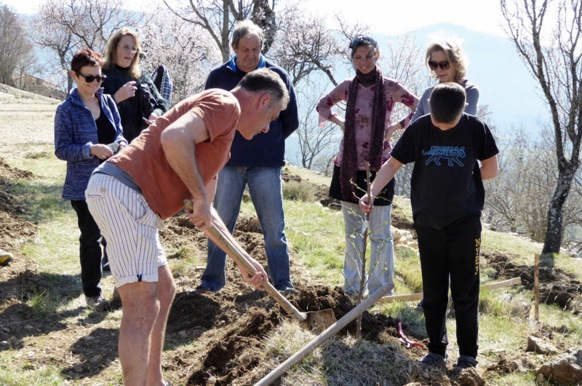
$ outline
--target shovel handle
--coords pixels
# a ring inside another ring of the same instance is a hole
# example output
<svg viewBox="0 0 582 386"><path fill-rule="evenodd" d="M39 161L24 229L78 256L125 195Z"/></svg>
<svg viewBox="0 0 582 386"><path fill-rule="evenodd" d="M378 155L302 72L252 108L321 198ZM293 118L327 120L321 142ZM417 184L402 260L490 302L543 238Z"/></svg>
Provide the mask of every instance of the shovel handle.
<svg viewBox="0 0 582 386"><path fill-rule="evenodd" d="M212 224L204 230L210 233L218 242L218 246L222 248L233 260L243 266L252 277L257 271L254 266L250 263L236 246L232 244L218 228ZM306 321L306 316L301 313L268 281L263 284L265 291L284 308L287 312L295 317L300 321Z"/></svg>
<svg viewBox="0 0 582 386"><path fill-rule="evenodd" d="M231 242L221 230L211 223L211 225L203 229L204 232L215 240L217 245L229 256L237 263L244 267L248 274L252 276L257 272L256 268L250 263L236 245ZM265 291L288 313L292 315L301 322L307 321L306 315L297 310L268 280L264 285ZM192 202L189 200L184 200L184 206L187 211L192 212Z"/></svg>
<svg viewBox="0 0 582 386"><path fill-rule="evenodd" d="M296 364L331 337L338 333L342 329L350 323L354 319L378 301L384 295L394 288L394 283L388 283L372 294L365 300L346 314L335 323L329 327L305 346L274 369L266 376L257 382L254 386L266 386L270 385L278 379L292 366Z"/></svg>

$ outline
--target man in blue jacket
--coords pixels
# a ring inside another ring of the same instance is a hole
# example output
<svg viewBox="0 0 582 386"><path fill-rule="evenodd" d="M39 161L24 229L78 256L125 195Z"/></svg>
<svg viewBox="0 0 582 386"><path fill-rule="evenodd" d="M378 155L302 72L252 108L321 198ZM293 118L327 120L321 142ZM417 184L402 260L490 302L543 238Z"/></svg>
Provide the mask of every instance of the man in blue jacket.
<svg viewBox="0 0 582 386"><path fill-rule="evenodd" d="M284 70L267 60L261 53L264 36L262 30L250 20L243 20L236 25L232 38L232 45L235 55L227 62L212 70L207 80L205 88L218 88L229 90L235 87L245 74L259 68L268 68L279 74L288 88L290 99L288 106L271 124L268 131L255 136L252 140L246 140L237 131L231 149L231 158L219 174L214 206L232 234L234 230L239 213L244 190L247 185L263 231L270 279L275 288L281 291L293 290L293 285L290 279L289 255L285 232L281 174L284 163L285 139L298 128L298 113L295 93L288 75ZM207 265L197 292L218 291L224 287L226 280L225 270L226 256L224 252L209 240Z"/></svg>

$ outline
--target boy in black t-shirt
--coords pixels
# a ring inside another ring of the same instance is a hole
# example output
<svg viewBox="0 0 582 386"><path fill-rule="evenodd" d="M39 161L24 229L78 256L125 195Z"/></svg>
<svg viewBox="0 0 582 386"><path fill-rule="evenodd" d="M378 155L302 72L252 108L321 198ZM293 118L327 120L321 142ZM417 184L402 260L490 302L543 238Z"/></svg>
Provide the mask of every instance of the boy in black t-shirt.
<svg viewBox="0 0 582 386"><path fill-rule="evenodd" d="M499 152L489 128L477 118L463 113L466 103L465 89L456 83L446 83L435 86L429 101L432 114L423 116L409 126L395 146L388 161L384 163L371 187L370 196L365 195L359 202L364 213L372 211L374 198L393 177L403 164L415 162L411 180L411 202L413 213L414 227L417 232L423 283L423 308L427 332L430 341L428 345L429 353L420 361L425 365L446 369L446 350L448 342L446 330L446 314L449 286L454 304L460 357L452 372L457 373L468 367L476 367L478 347L479 258L481 238L481 226L480 217L484 202L484 190L482 180L493 178L498 174L497 156Z"/></svg>

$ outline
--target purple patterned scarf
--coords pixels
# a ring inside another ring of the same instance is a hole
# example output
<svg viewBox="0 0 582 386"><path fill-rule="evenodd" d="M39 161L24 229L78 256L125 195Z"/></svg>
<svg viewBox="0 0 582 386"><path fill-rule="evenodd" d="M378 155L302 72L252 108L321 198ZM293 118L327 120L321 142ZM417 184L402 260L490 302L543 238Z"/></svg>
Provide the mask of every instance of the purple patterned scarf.
<svg viewBox="0 0 582 386"><path fill-rule="evenodd" d="M384 140L386 109L386 102L384 92L383 74L377 65L375 70L368 74L363 74L358 71L351 83L347 100L344 130L343 147L343 156L341 161L340 178L340 182L342 197L342 201L357 203L358 200L355 194L358 168L358 160L355 135L355 109L358 87L361 82L363 85L372 84L370 77L372 75L375 89L372 112L371 133L369 155L367 160L370 164L370 170L375 171L379 170L381 166Z"/></svg>

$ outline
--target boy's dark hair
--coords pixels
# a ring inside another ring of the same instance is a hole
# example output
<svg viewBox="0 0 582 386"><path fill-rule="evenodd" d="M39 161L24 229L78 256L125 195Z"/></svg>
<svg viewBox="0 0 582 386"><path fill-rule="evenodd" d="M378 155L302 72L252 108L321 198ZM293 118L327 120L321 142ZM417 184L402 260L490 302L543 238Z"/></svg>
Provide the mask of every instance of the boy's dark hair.
<svg viewBox="0 0 582 386"><path fill-rule="evenodd" d="M466 101L466 93L464 88L460 85L456 83L451 82L449 83L442 83L435 86L430 96L429 101L431 115L434 121L441 123L449 123L455 121L464 110Z"/></svg>
<svg viewBox="0 0 582 386"><path fill-rule="evenodd" d="M102 55L99 53L87 48L85 48L76 52L73 57L71 63L71 70L79 74L81 68L86 66L90 66L92 67L97 66L101 67L103 63Z"/></svg>
<svg viewBox="0 0 582 386"><path fill-rule="evenodd" d="M289 102L289 93L285 84L279 75L275 72L266 68L262 68L250 72L245 75L238 84L236 88L241 88L254 93L267 93L271 95L272 100L271 104L279 101L282 105L282 111L286 108Z"/></svg>

